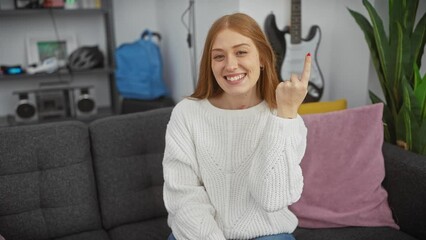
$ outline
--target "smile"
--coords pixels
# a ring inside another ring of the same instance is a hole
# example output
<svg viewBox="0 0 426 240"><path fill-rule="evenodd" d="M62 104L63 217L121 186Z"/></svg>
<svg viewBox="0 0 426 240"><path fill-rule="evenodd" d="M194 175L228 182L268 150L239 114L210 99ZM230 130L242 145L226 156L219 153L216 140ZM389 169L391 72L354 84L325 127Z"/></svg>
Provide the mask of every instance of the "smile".
<svg viewBox="0 0 426 240"><path fill-rule="evenodd" d="M231 81L231 82L240 80L246 76L246 74L237 74L239 75L225 76L225 78L226 80Z"/></svg>

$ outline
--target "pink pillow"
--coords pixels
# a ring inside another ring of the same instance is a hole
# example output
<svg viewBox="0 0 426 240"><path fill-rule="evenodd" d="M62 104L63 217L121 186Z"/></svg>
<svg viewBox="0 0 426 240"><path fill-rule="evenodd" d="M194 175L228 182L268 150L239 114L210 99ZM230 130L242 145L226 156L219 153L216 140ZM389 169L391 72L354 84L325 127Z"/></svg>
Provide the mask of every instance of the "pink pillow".
<svg viewBox="0 0 426 240"><path fill-rule="evenodd" d="M300 200L289 207L299 219L299 226L309 228L322 228L356 226L387 226L398 229L399 227L392 218L392 214L387 201L387 193L381 184L385 176L384 161L382 153L383 135L382 115L383 109L383 104L373 104L371 105L333 112L307 115L302 116L308 129L307 144L306 152L301 164L304 180L304 188Z"/></svg>

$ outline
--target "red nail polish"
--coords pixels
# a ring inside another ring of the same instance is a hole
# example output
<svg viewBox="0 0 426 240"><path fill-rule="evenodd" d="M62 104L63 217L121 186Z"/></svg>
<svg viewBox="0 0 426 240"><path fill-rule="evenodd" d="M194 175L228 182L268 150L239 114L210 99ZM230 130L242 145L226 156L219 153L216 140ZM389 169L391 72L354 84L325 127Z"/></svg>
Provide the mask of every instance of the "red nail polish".
<svg viewBox="0 0 426 240"><path fill-rule="evenodd" d="M311 56L310 52L309 54L308 52L307 56Z"/></svg>

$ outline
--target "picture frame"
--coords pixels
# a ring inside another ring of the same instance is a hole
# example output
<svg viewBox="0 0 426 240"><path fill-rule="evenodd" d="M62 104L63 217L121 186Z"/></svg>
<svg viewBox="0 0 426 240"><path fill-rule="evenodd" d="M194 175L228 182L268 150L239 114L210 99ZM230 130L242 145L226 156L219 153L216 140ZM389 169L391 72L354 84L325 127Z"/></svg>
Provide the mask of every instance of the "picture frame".
<svg viewBox="0 0 426 240"><path fill-rule="evenodd" d="M41 64L46 59L52 57L57 57L60 66L64 66L66 64L68 56L75 50L77 49L77 45L76 38L74 34L65 35L58 39L40 36L28 36L26 40L27 50L27 61L28 65L37 64L37 65Z"/></svg>

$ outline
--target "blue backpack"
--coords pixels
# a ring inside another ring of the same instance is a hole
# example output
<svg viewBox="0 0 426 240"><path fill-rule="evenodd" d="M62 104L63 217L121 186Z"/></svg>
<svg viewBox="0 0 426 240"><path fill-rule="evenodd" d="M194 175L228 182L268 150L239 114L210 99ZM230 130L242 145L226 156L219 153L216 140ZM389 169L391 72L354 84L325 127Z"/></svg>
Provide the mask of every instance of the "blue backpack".
<svg viewBox="0 0 426 240"><path fill-rule="evenodd" d="M167 90L163 80L162 65L162 60L160 51L158 46L152 39L155 34L161 41L161 38L159 34L146 29L142 34L140 39L131 43L125 43L121 45L115 50L116 68L115 74L117 87L120 95L126 98L149 100L152 100L167 95Z"/></svg>

